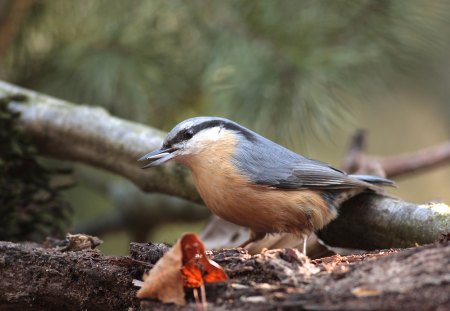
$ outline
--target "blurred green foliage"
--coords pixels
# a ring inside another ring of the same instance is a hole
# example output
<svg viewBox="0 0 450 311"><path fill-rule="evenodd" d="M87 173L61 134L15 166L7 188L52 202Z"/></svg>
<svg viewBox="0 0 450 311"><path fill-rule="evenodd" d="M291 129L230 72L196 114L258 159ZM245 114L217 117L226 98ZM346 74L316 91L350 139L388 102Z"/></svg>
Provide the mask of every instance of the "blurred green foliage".
<svg viewBox="0 0 450 311"><path fill-rule="evenodd" d="M171 245L175 244L175 243L183 233L190 232L201 232L206 222L173 222L172 224L164 223L154 229L154 231L148 236L147 241L155 241L165 243ZM122 232L112 232L101 237L104 241L104 243L98 247L103 253L110 254L123 254L125 255L129 253L129 236L128 236Z"/></svg>
<svg viewBox="0 0 450 311"><path fill-rule="evenodd" d="M50 169L41 165L36 159L37 154L29 138L19 129L15 125L14 120L19 116L7 110L7 104L13 98L0 98L0 222L0 240L18 241L22 240L35 241L42 241L48 236L61 237L65 235L67 228L70 224L71 209L67 202L62 201L59 197L59 188L51 183L52 177L56 174L63 173L59 170ZM24 98L13 97L14 101L25 100Z"/></svg>
<svg viewBox="0 0 450 311"><path fill-rule="evenodd" d="M430 1L416 0L373 0L233 1L182 1L176 0L132 1L37 1L8 56L8 76L20 84L74 101L105 106L115 114L168 129L185 117L202 114L211 114L231 117L270 137L294 146L301 132L327 133L350 114L347 102L367 102L369 92L385 93L394 83L423 80L446 49L450 40L450 2L443 0Z"/></svg>

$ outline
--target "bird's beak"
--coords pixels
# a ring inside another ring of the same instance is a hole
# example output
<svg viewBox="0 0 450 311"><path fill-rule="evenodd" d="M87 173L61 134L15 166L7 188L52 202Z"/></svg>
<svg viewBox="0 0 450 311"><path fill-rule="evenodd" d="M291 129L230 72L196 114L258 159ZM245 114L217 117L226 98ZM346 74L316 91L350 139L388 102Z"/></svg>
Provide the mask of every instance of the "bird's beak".
<svg viewBox="0 0 450 311"><path fill-rule="evenodd" d="M175 151L179 149L176 148L162 148L155 150L145 155L138 159L138 161L149 161L151 162L142 167L143 169L151 167L157 166L166 162L175 157L176 155Z"/></svg>

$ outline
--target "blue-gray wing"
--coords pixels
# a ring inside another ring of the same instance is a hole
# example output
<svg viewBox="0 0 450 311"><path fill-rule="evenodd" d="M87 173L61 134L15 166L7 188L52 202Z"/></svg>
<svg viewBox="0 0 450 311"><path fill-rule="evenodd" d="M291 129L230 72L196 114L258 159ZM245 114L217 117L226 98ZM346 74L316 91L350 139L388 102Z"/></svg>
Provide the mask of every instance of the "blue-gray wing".
<svg viewBox="0 0 450 311"><path fill-rule="evenodd" d="M355 179L341 171L321 162L315 161L306 158L294 164L287 165L283 165L283 169L278 165L274 167L263 170L254 178L254 183L271 186L276 188L289 189L300 189L304 188L311 189L343 189L367 187L371 188L371 186L365 182Z"/></svg>
<svg viewBox="0 0 450 311"><path fill-rule="evenodd" d="M339 170L325 163L303 157L287 149L268 140L265 139L257 144L241 144L234 156L234 162L238 169L254 183L282 189L343 189L367 187L368 188L377 188L364 181L354 178Z"/></svg>

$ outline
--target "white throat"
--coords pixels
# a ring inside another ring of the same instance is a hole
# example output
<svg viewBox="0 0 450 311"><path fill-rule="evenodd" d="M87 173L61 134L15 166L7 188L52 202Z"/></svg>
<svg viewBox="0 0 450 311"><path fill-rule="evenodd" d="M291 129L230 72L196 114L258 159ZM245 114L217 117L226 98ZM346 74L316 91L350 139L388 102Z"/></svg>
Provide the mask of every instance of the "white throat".
<svg viewBox="0 0 450 311"><path fill-rule="evenodd" d="M181 156L195 155L196 154L207 151L209 149L214 149L214 146L221 145L227 142L233 134L228 130L221 127L217 126L210 128L206 129L199 132L193 137L189 140L183 143L183 147L180 149L179 154Z"/></svg>

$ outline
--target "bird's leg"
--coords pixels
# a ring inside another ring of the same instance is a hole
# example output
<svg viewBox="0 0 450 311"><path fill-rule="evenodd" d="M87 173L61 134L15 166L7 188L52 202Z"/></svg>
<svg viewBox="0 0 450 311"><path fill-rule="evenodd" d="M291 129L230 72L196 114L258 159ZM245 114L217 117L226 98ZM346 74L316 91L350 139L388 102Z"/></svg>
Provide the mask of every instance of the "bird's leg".
<svg viewBox="0 0 450 311"><path fill-rule="evenodd" d="M303 253L306 257L307 256L306 251L307 243L308 235L306 234L302 234L303 238Z"/></svg>
<svg viewBox="0 0 450 311"><path fill-rule="evenodd" d="M238 247L244 248L249 244L256 241L263 239L265 237L266 233L262 232L256 232L252 230L250 230L250 236L248 240L247 240Z"/></svg>

